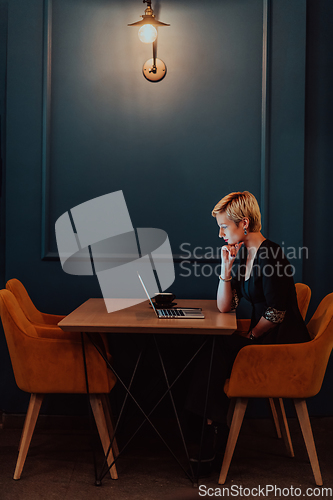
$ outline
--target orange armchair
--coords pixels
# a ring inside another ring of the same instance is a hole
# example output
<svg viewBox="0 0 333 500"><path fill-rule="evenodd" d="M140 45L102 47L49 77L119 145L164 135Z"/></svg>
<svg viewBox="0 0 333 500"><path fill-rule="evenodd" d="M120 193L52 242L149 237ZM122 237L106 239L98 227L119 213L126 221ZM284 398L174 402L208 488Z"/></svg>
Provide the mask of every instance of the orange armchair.
<svg viewBox="0 0 333 500"><path fill-rule="evenodd" d="M269 402L275 426L278 438L284 437L290 456L294 456L290 435L285 413L283 401L280 397L279 401L274 401L273 398L269 398ZM301 283L296 283L295 286L297 297L298 306L304 321L306 316L311 296L311 290L308 285ZM251 319L242 319L237 321L237 331L242 335L246 335L250 328ZM230 406L230 411L233 411L233 405ZM228 416L228 421L231 419L230 414ZM280 426L280 421L282 425Z"/></svg>
<svg viewBox="0 0 333 500"><path fill-rule="evenodd" d="M14 479L19 479L21 475L42 402L45 393L87 393L84 369L83 354L80 334L74 333L67 334L63 331L60 337L58 331L59 327L39 328L27 319L14 295L8 290L0 290L0 313L16 382L20 389L31 394L29 406L22 434L18 458L14 475ZM103 447L105 453L109 447L110 441L110 435L113 431L108 405L107 396L115 384L116 379L92 344L86 343L86 359L89 382L90 401ZM112 479L117 479L117 472L114 464L110 470ZM108 460L109 466L113 461L113 455L111 451Z"/></svg>
<svg viewBox="0 0 333 500"><path fill-rule="evenodd" d="M281 398L275 401L273 398L269 398L269 401L275 425L278 438L283 437L289 453L293 458L294 454L289 429L284 408L283 399ZM303 283L296 283L295 286L297 298L298 306L303 319L304 321L306 316L311 297L311 290L309 286ZM280 426L280 421L282 425Z"/></svg>
<svg viewBox="0 0 333 500"><path fill-rule="evenodd" d="M315 480L317 485L322 485L322 479L313 436L305 399L314 396L320 391L330 354L333 347L333 292L323 299L312 318L308 324L308 329L313 340L299 344L263 345L246 346L238 353L232 369L230 379L226 381L224 389L228 397L236 399L236 403L227 444L218 483L224 485L249 398L256 397L264 398L269 397L278 401L278 398L293 398Z"/></svg>

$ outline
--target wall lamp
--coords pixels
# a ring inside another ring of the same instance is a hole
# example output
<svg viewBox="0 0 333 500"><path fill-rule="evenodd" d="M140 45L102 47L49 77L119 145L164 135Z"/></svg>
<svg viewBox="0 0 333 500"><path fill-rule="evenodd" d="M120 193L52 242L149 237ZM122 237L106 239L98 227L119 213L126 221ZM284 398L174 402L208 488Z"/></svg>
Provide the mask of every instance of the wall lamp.
<svg viewBox="0 0 333 500"><path fill-rule="evenodd" d="M170 24L162 23L155 18L153 9L151 7L151 0L143 0L143 3L147 3L147 7L144 15L140 15L143 19L127 26L135 26L139 27L138 37L144 43L153 43L153 58L146 61L143 66L143 74L146 79L152 82L157 82L162 80L166 74L166 66L163 61L156 57L157 51L157 27L166 26L170 26Z"/></svg>

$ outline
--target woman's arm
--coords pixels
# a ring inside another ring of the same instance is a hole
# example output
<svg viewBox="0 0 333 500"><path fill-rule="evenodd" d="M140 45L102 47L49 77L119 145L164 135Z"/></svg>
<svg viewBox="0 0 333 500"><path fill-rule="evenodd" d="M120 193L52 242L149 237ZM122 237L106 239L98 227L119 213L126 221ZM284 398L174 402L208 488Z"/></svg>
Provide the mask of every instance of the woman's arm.
<svg viewBox="0 0 333 500"><path fill-rule="evenodd" d="M259 321L248 334L248 338L252 334L252 336L259 337L282 322L286 313L287 301L289 296L290 284L289 263L283 255L281 248L276 245L275 247L269 247L263 256L260 257L260 271L262 279L262 288L267 306L265 311Z"/></svg>
<svg viewBox="0 0 333 500"><path fill-rule="evenodd" d="M234 295L231 283L232 275L232 266L234 262L238 252L242 245L242 243L234 245L226 245L221 248L221 272L217 295L217 306L220 312L229 312L233 309Z"/></svg>
<svg viewBox="0 0 333 500"><path fill-rule="evenodd" d="M218 288L217 297L217 306L220 312L227 312L231 311L232 307L233 293L231 283L231 281L224 281L220 280Z"/></svg>

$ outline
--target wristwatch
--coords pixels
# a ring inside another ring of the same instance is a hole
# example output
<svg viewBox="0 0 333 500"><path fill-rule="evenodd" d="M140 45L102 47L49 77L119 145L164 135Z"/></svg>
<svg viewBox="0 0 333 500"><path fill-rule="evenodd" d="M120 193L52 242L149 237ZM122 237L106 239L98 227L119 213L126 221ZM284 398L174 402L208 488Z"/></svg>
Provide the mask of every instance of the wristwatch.
<svg viewBox="0 0 333 500"><path fill-rule="evenodd" d="M253 334L252 330L251 330L249 338L251 340L255 340L256 338L257 337Z"/></svg>

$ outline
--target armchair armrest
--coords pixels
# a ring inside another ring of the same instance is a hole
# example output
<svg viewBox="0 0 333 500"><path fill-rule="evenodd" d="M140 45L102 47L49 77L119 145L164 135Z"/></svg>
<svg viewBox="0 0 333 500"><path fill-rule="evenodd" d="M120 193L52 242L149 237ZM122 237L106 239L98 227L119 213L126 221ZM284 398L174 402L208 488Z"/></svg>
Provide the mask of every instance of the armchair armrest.
<svg viewBox="0 0 333 500"><path fill-rule="evenodd" d="M16 381L19 388L27 392L34 393L86 393L86 385L81 341L38 337L30 337L25 335L17 345L12 345L12 338L8 343L11 359ZM111 370L107 369L104 361L93 345L87 340L85 347L90 393L109 393L115 383L116 379Z"/></svg>
<svg viewBox="0 0 333 500"><path fill-rule="evenodd" d="M251 320L249 319L237 319L237 332L245 334L247 334L250 328L251 322Z"/></svg>
<svg viewBox="0 0 333 500"><path fill-rule="evenodd" d="M65 318L65 316L63 315L57 315L45 313L41 313L45 324L53 325L57 325L61 320Z"/></svg>

